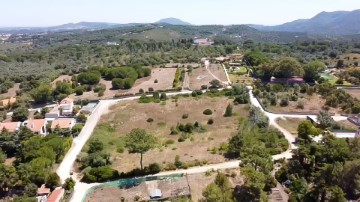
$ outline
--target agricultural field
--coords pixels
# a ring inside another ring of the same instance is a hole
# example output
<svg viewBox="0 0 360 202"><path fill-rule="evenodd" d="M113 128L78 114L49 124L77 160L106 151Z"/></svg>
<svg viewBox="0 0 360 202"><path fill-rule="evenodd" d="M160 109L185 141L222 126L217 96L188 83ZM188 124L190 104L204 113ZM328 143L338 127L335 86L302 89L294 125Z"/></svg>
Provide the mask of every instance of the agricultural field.
<svg viewBox="0 0 360 202"><path fill-rule="evenodd" d="M236 134L238 123L238 117L248 117L249 105L236 105L233 109L234 116L230 117L223 117L227 104L232 104L233 100L222 97L217 97L189 98L181 97L178 99L171 99L161 103L153 103L143 104L136 101L126 101L110 108L110 113L102 117L93 134L89 142L96 139L100 140L104 145L104 151L110 153L112 161L112 167L122 172L127 172L139 167L140 155L134 154L129 154L124 148L124 142L123 137L135 128L141 128L154 135L160 140L161 144L158 148L150 151L144 155L144 167L152 163L157 163L165 168L168 163L173 163L176 156L179 155L181 161L185 163L218 163L223 162L227 159L219 152L213 152L215 148L220 148L223 143L227 143L229 138ZM199 129L194 130L192 134L179 133L175 135L171 135L171 128L175 127L179 124L193 124L199 122ZM213 113L210 115L203 114L205 109L211 109ZM88 146L85 146L83 151L87 151ZM209 124L211 118L213 123Z"/></svg>

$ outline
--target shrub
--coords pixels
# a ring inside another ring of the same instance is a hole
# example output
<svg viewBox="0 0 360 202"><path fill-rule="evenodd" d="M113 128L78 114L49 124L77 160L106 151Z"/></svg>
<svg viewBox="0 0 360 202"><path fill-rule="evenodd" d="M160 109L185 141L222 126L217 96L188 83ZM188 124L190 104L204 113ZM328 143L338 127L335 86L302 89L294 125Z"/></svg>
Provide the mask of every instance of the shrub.
<svg viewBox="0 0 360 202"><path fill-rule="evenodd" d="M212 115L212 113L213 113L211 109L207 109L203 111L203 114L206 115Z"/></svg>
<svg viewBox="0 0 360 202"><path fill-rule="evenodd" d="M139 89L139 93L142 93L143 95L144 91L143 89Z"/></svg>
<svg viewBox="0 0 360 202"><path fill-rule="evenodd" d="M165 101L167 98L166 93L162 92L164 93L161 93L160 98L161 101Z"/></svg>
<svg viewBox="0 0 360 202"><path fill-rule="evenodd" d="M85 114L79 114L76 118L77 122L84 123L86 122L87 118Z"/></svg>
<svg viewBox="0 0 360 202"><path fill-rule="evenodd" d="M301 101L299 101L296 106L297 109L304 109L304 103Z"/></svg>
<svg viewBox="0 0 360 202"><path fill-rule="evenodd" d="M103 182L117 179L118 177L119 179L119 174L117 170L112 169L112 168L107 166L103 166L103 167L92 168L87 172L85 172L85 174L82 180L85 182L89 183L96 182Z"/></svg>
<svg viewBox="0 0 360 202"><path fill-rule="evenodd" d="M158 163L153 163L148 166L150 167L146 167L145 170L146 170L148 174L155 174L161 172L162 168L161 167Z"/></svg>
<svg viewBox="0 0 360 202"><path fill-rule="evenodd" d="M181 135L178 139L178 142L184 142L186 139L182 136Z"/></svg>
<svg viewBox="0 0 360 202"><path fill-rule="evenodd" d="M123 89L124 87L124 80L120 78L114 78L112 81L112 88L115 89Z"/></svg>
<svg viewBox="0 0 360 202"><path fill-rule="evenodd" d="M154 120L152 118L148 118L147 121L148 123L152 123Z"/></svg>
<svg viewBox="0 0 360 202"><path fill-rule="evenodd" d="M293 101L297 101L298 100L298 96L296 94L292 94L290 98L292 102Z"/></svg>
<svg viewBox="0 0 360 202"><path fill-rule="evenodd" d="M80 86L76 87L75 91L76 95L81 96L79 95L83 95L84 90L85 90L83 86Z"/></svg>
<svg viewBox="0 0 360 202"><path fill-rule="evenodd" d="M124 89L128 89L132 88L133 84L134 86L135 80L130 78L126 78L125 80L124 78Z"/></svg>
<svg viewBox="0 0 360 202"><path fill-rule="evenodd" d="M280 106L283 107L285 107L289 105L289 101L288 98L282 98L280 102Z"/></svg>
<svg viewBox="0 0 360 202"><path fill-rule="evenodd" d="M207 90L208 86L206 85L202 85L201 88L203 90Z"/></svg>
<svg viewBox="0 0 360 202"><path fill-rule="evenodd" d="M158 79L156 79L155 78L154 83L158 83Z"/></svg>
<svg viewBox="0 0 360 202"><path fill-rule="evenodd" d="M174 140L166 140L165 145L169 145L174 144Z"/></svg>
<svg viewBox="0 0 360 202"><path fill-rule="evenodd" d="M226 109L224 116L225 117L231 117L233 113L232 114L233 107L229 104Z"/></svg>
<svg viewBox="0 0 360 202"><path fill-rule="evenodd" d="M208 125L212 125L214 122L214 121L211 117L207 122Z"/></svg>
<svg viewBox="0 0 360 202"><path fill-rule="evenodd" d="M183 114L182 117L182 119L187 119L189 115L187 114Z"/></svg>
<svg viewBox="0 0 360 202"><path fill-rule="evenodd" d="M344 83L343 79L341 78L339 78L336 82L336 84L341 85L345 84Z"/></svg>
<svg viewBox="0 0 360 202"><path fill-rule="evenodd" d="M154 88L153 87L149 87L148 90L149 92L153 92L154 90Z"/></svg>

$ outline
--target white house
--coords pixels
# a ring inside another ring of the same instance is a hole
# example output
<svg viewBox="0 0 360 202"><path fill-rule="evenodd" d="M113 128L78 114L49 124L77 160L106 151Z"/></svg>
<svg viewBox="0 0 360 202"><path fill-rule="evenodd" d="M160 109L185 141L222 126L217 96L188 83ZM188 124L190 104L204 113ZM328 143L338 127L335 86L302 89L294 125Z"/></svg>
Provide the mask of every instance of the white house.
<svg viewBox="0 0 360 202"><path fill-rule="evenodd" d="M74 103L73 99L69 98L67 98L63 99L60 103L60 108L62 109L61 111L61 115L65 116L69 116L72 115L73 111Z"/></svg>

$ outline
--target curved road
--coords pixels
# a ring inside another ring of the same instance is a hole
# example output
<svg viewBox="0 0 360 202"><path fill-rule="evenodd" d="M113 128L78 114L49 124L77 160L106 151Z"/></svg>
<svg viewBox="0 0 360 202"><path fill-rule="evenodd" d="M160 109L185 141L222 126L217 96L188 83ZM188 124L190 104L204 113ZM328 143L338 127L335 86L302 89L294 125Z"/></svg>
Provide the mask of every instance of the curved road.
<svg viewBox="0 0 360 202"><path fill-rule="evenodd" d="M110 100L101 100L93 112L89 117L84 127L79 136L75 138L72 148L68 152L57 170L57 173L63 183L70 176L70 173L77 156L81 151L86 142L90 137L101 116L107 113L109 107L117 103L122 101L139 99L140 96L135 96L127 98ZM284 158L288 159L292 157L292 150L298 147L294 144L295 140L294 136L276 123L276 119L281 118L300 118L305 119L307 115L276 114L265 111L252 93L252 87L248 86L250 96L250 100L252 105L261 109L269 119L269 124L276 128L284 134L290 145L288 150L280 154L272 156L274 160ZM206 165L199 167L194 167L184 170L179 170L163 172L156 174L155 176L175 174L186 174L203 173L210 170L227 169L235 168L239 167L240 160L236 160L217 164ZM76 182L73 195L70 201L73 202L81 202L88 189L99 184L99 183L88 184L80 182L78 179L74 179ZM183 94L190 94L192 91L181 91L183 92L167 93L167 96L171 96ZM346 120L347 117L339 116L334 116L334 121ZM308 115L315 119L317 117L313 115Z"/></svg>

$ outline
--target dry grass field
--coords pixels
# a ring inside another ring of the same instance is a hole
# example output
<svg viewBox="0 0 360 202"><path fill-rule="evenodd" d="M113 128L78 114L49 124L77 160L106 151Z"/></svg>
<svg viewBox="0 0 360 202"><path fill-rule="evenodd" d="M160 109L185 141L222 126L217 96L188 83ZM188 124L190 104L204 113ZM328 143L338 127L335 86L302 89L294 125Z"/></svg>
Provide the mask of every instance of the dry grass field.
<svg viewBox="0 0 360 202"><path fill-rule="evenodd" d="M176 102L172 99L162 103L156 103L142 104L135 101L126 101L110 108L110 113L102 117L91 138L92 139L98 139L104 143L105 151L109 152L113 160L112 167L122 172L126 172L139 167L139 155L135 154L129 154L126 150L122 153L117 152L119 148L123 148L124 143L122 138L134 128L142 128L158 137L162 144L159 148L150 151L144 155L144 166L154 163L158 163L165 167L167 163L173 163L176 155L180 155L180 160L184 162L192 162L196 161L212 163L217 163L226 161L222 154L211 154L209 148L219 147L221 143L226 143L230 137L236 133L238 124L238 117L247 117L249 105L240 105L234 106L233 112L237 114L232 117L223 117L227 105L233 101L224 97L211 98L207 97L201 98L179 98ZM194 124L197 120L207 130L204 132L195 132L184 142L178 142L180 135L170 135L171 131L171 127L175 127L180 123L184 124L189 123ZM211 115L204 115L203 111L210 108L214 113ZM211 117L215 123L211 125L206 124ZM183 114L188 114L188 118L183 118ZM154 121L150 123L146 121L150 118ZM83 149L86 150L87 146Z"/></svg>
<svg viewBox="0 0 360 202"><path fill-rule="evenodd" d="M20 90L20 85L19 83L15 83L14 86L15 87L10 88L7 93L1 94L0 93L0 98L5 98L14 97L16 96L16 92Z"/></svg>

